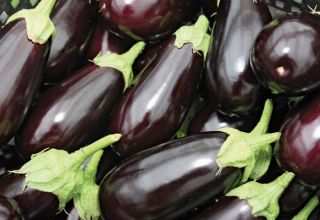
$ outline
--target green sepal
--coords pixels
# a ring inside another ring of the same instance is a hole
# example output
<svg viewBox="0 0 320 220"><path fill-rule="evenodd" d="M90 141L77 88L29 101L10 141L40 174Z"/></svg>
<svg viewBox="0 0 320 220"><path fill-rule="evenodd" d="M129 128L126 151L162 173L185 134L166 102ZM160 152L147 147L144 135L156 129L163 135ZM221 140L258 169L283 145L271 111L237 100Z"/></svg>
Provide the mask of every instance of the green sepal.
<svg viewBox="0 0 320 220"><path fill-rule="evenodd" d="M318 196L314 196L314 197L310 199L310 200L300 212L291 219L293 220L308 220L310 215L315 209L319 204L319 200Z"/></svg>
<svg viewBox="0 0 320 220"><path fill-rule="evenodd" d="M33 43L42 44L46 43L51 36L54 38L56 33L55 27L49 16L55 4L56 0L42 0L37 6L36 8L32 9L23 9L15 13L8 18L6 25L9 23L19 19L25 19L27 31L28 39L32 41Z"/></svg>
<svg viewBox="0 0 320 220"><path fill-rule="evenodd" d="M275 220L279 214L280 210L279 206L278 201L281 195L290 183L294 177L294 173L286 172L272 182L267 184L263 184L253 181L247 183L242 185L241 186L230 191L226 196L235 196L242 200L246 200L252 208L252 215L255 217L263 216L268 220Z"/></svg>
<svg viewBox="0 0 320 220"><path fill-rule="evenodd" d="M59 210L62 210L65 206L75 195L79 191L79 187L82 186L84 179L84 173L81 168L81 166L87 159L90 156L96 152L116 142L121 138L121 134L113 134L105 137L73 153L69 153L63 150L51 149L45 150L39 153L32 155L31 160L24 165L18 170L11 172L21 174L25 174L25 185L40 191L52 193L58 197L59 201Z"/></svg>
<svg viewBox="0 0 320 220"><path fill-rule="evenodd" d="M139 42L132 46L130 50L123 54L108 53L104 55L99 54L94 58L93 63L98 66L105 67L110 67L118 70L123 74L123 78L125 83L125 89L129 87L131 84L134 78L132 67L133 64L135 60L145 47L145 43L143 42Z"/></svg>
<svg viewBox="0 0 320 220"><path fill-rule="evenodd" d="M89 163L84 172L84 180L81 187L80 191L74 198L74 204L82 220L98 220L100 216L99 201L98 195L99 193L99 186L95 183L97 170L99 162L103 154L103 150L96 152L92 157Z"/></svg>
<svg viewBox="0 0 320 220"><path fill-rule="evenodd" d="M249 133L243 132L233 128L223 128L219 130L228 134L229 134L227 139L223 144L217 156L216 161L221 171L223 168L231 166L231 167L244 168L242 182L246 182L249 178L256 180L262 177L267 171L271 161L272 155L272 148L269 144L279 140L281 133L277 132L276 133L266 134L271 116L272 112L272 102L269 100L267 100L260 120L256 127Z"/></svg>
<svg viewBox="0 0 320 220"><path fill-rule="evenodd" d="M202 51L204 58L205 58L208 52L208 50L210 42L210 35L208 34L207 33L209 25L209 20L203 15L201 15L193 26L183 26L176 31L175 34L176 35L175 46L178 48L182 48L185 44L190 43L194 46L193 47L194 52Z"/></svg>

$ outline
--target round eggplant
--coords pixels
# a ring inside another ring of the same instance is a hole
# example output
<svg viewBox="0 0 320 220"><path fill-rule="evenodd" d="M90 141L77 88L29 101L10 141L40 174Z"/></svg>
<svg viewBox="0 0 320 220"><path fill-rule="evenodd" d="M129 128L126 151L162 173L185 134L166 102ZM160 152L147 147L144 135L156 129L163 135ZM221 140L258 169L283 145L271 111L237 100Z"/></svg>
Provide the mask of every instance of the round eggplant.
<svg viewBox="0 0 320 220"><path fill-rule="evenodd" d="M262 108L264 100L264 90L259 84L250 65L250 54L251 48L255 39L265 24L272 20L268 7L262 0L255 2L251 0L222 0L219 6L209 51L206 67L206 86L209 97L213 103L217 105L220 110L230 115L234 114L241 115L257 114Z"/></svg>
<svg viewBox="0 0 320 220"><path fill-rule="evenodd" d="M320 17L305 13L287 15L283 16L272 22L263 29L256 40L253 47L251 59L252 66L260 83L270 90L273 94L283 94L289 96L297 96L302 94L306 94L320 87L320 78L318 72L320 65L319 59L320 55Z"/></svg>

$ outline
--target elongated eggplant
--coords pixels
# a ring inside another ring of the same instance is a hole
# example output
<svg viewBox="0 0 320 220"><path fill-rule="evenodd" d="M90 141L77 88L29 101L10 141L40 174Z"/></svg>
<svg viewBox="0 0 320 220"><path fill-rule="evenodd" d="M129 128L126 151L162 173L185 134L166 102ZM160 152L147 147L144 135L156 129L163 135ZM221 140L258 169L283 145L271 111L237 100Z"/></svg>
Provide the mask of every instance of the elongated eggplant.
<svg viewBox="0 0 320 220"><path fill-rule="evenodd" d="M30 187L25 187L25 175L9 174L5 174L0 177L0 195L2 195L16 200L20 207L24 215L27 220L32 219L32 220L43 219L49 219L53 218L56 214L58 210L58 205L59 203L57 198L53 194L39 191L34 189Z"/></svg>
<svg viewBox="0 0 320 220"><path fill-rule="evenodd" d="M8 21L9 23L0 30L0 75L1 79L0 84L0 145L4 144L12 138L15 134L25 118L40 84L43 70L49 50L51 36L54 32L54 26L50 20L49 16L56 0L42 0L36 9L22 10L11 16ZM26 21L29 24L27 29ZM41 21L38 20L41 15Z"/></svg>
<svg viewBox="0 0 320 220"><path fill-rule="evenodd" d="M276 145L275 153L278 163L282 169L294 172L299 180L304 184L311 186L320 186L320 170L318 169L320 165L320 134L319 136L320 128L320 104L319 106L320 97L318 93L303 100L290 112L288 117L287 117L281 130L282 135L279 141Z"/></svg>
<svg viewBox="0 0 320 220"><path fill-rule="evenodd" d="M320 82L318 74L318 69L320 68L319 59L320 54L319 50L320 46L320 21L319 17L309 14L301 14L285 15L266 26L260 33L253 46L251 60L252 66L260 83L270 90L273 94L284 94L290 96L295 96L308 93L320 87Z"/></svg>
<svg viewBox="0 0 320 220"><path fill-rule="evenodd" d="M260 184L256 182L252 181L230 191L227 195L222 198L216 203L210 206L191 219L194 220L220 220L224 219L233 220L275 220L279 214L278 199L290 182L294 178L294 174L290 173L285 173L272 182L267 184Z"/></svg>
<svg viewBox="0 0 320 220"><path fill-rule="evenodd" d="M81 0L73 1L75 0L58 0L56 5L52 14L52 20L56 28L56 36L52 43L50 54L46 66L44 79L45 83L55 83L64 79L75 70L75 69L85 54L94 26L95 19L97 14L97 5L95 1Z"/></svg>
<svg viewBox="0 0 320 220"><path fill-rule="evenodd" d="M219 132L213 133L206 133L172 141L147 150L124 162L108 174L101 185L100 194L100 205L103 219L137 219L141 220L152 219L174 219L190 211L214 198L222 195L239 182L241 175L241 169L233 168L225 168L220 175L215 175L219 169L216 163L216 156L222 144L227 138L226 134Z"/></svg>
<svg viewBox="0 0 320 220"><path fill-rule="evenodd" d="M158 41L164 39L169 36L180 26L185 22L190 21L196 16L200 5L197 0L157 0L153 1L147 0L133 0L129 1L123 0L100 0L100 12L109 26L120 35L125 35L137 40L143 39L147 41Z"/></svg>
<svg viewBox="0 0 320 220"><path fill-rule="evenodd" d="M25 162L21 156L19 155L18 154L15 146L9 145L5 145L0 148L0 175L4 173L9 170L13 170L19 168Z"/></svg>
<svg viewBox="0 0 320 220"><path fill-rule="evenodd" d="M26 157L28 157L47 148L63 149L69 152L79 148L100 137L106 132L108 117L114 106L121 97L124 90L130 82L132 75L131 67L134 60L144 47L144 42L139 42L126 53L122 55L110 54L99 56L95 59L94 64L90 64L79 70L79 72L48 90L40 99L34 107L29 118L24 125L19 136L17 138L17 147L20 153Z"/></svg>
<svg viewBox="0 0 320 220"><path fill-rule="evenodd" d="M225 0L220 2L215 25L209 50L209 53L206 65L206 82L208 94L213 103L217 104L219 109L228 114L248 115L254 112L258 112L261 108L264 100L264 93L263 89L259 84L250 65L250 54L251 48L255 39L265 24L272 20L268 7L262 0L255 2L251 0Z"/></svg>
<svg viewBox="0 0 320 220"><path fill-rule="evenodd" d="M99 53L103 54L110 53L114 53L121 54L130 49L130 48L133 44L132 40L127 40L129 39L122 38L116 35L109 30L108 31L107 26L104 21L100 18L99 17L97 25L94 32L86 53L86 60L93 60Z"/></svg>
<svg viewBox="0 0 320 220"><path fill-rule="evenodd" d="M236 128L242 131L246 131L247 132L252 130L258 121L258 117L254 116L254 117L229 116L219 112L215 106L209 103L205 103L192 120L189 126L188 130L188 134L198 134L200 133L219 130L220 128L229 127Z"/></svg>
<svg viewBox="0 0 320 220"><path fill-rule="evenodd" d="M193 97L197 88L204 62L204 58L209 41L209 35L206 34L208 26L208 21L204 16L200 16L198 22L193 26L185 26L181 28L172 36L162 43L162 47L155 61L148 66L134 86L127 91L112 115L109 127L109 133L121 133L123 136L119 143L113 146L113 150L122 157L126 157L155 145L162 143L172 138L180 127L187 112L192 103ZM185 36L191 36L188 40ZM200 36L200 40L195 38Z"/></svg>
<svg viewBox="0 0 320 220"><path fill-rule="evenodd" d="M24 219L23 215L22 215L19 207L15 201L6 197L2 196L0 196L0 219L5 220L24 220Z"/></svg>

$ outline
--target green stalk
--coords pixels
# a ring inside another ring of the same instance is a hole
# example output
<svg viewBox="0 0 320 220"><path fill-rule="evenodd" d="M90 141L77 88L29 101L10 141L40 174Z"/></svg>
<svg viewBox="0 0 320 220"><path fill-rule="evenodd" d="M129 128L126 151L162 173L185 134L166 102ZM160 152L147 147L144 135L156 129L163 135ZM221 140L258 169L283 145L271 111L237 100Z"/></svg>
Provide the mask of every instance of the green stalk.
<svg viewBox="0 0 320 220"><path fill-rule="evenodd" d="M308 220L311 214L319 204L319 200L318 196L314 196L314 197L310 199L310 200L300 212L291 219L293 220Z"/></svg>

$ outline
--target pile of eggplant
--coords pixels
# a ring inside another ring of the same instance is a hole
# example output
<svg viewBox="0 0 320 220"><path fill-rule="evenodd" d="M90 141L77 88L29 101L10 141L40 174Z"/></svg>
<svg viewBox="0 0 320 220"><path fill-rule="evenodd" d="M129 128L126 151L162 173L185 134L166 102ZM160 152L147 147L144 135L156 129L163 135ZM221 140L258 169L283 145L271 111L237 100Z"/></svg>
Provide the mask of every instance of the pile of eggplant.
<svg viewBox="0 0 320 220"><path fill-rule="evenodd" d="M317 11L274 14L264 0L81 0L42 0L35 8L22 10L12 15L0 31L0 220L232 220L315 220L320 218L320 19Z"/></svg>

